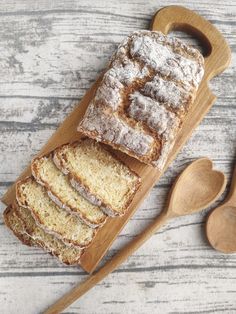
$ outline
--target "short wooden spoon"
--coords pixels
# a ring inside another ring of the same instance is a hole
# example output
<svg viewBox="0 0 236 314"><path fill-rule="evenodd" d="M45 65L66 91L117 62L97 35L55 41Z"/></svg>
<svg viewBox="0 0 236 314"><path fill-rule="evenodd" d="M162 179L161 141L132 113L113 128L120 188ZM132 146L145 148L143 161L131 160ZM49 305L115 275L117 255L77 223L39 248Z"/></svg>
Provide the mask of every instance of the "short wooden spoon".
<svg viewBox="0 0 236 314"><path fill-rule="evenodd" d="M225 189L226 179L223 173L212 169L212 163L209 159L203 158L195 161L188 166L177 179L174 184L169 196L166 209L143 231L133 240L116 254L116 255L94 274L90 276L83 282L75 287L47 310L44 314L55 314L59 313L75 301L93 287L100 281L119 266L123 262L132 254L146 241L170 218L191 214L209 206L218 198Z"/></svg>
<svg viewBox="0 0 236 314"><path fill-rule="evenodd" d="M207 237L210 243L215 249L224 253L232 253L236 252L236 166L233 175L231 187L230 192L225 201L221 206L214 209L209 216L207 222L206 227Z"/></svg>

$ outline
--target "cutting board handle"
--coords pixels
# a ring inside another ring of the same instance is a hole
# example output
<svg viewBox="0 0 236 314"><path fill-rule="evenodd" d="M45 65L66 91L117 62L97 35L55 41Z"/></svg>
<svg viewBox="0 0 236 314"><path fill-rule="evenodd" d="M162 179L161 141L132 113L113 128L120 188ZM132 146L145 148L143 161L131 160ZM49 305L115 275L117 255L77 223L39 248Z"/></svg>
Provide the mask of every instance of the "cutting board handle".
<svg viewBox="0 0 236 314"><path fill-rule="evenodd" d="M156 31L160 31L165 34L167 34L173 30L179 30L184 32L189 33L199 39L201 43L207 51L205 58L205 78L207 81L227 68L230 62L231 58L231 54L230 49L226 41L220 32L208 21L193 11L188 9L181 6L167 6L157 12L154 17L152 22L151 29Z"/></svg>

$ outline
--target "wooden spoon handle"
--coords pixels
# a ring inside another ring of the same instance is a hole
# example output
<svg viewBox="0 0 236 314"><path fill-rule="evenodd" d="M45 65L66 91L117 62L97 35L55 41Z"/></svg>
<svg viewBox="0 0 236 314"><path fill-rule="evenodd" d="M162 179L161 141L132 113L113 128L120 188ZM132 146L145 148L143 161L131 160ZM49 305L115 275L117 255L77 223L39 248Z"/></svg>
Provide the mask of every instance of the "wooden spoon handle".
<svg viewBox="0 0 236 314"><path fill-rule="evenodd" d="M46 310L43 314L56 314L62 311L78 299L88 291L92 288L120 265L131 255L148 239L165 223L168 218L166 212L160 214L157 218L146 227L143 232L142 232L133 240L121 250L110 260L101 268L94 274L88 277L85 281L80 284L76 285L72 290L61 298L53 305Z"/></svg>

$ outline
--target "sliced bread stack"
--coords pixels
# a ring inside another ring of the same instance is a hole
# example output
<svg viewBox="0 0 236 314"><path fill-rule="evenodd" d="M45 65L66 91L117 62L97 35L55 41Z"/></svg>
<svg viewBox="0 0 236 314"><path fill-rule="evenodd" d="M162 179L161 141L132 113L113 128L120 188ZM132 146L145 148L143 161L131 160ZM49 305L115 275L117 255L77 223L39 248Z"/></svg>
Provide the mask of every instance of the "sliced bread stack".
<svg viewBox="0 0 236 314"><path fill-rule="evenodd" d="M62 146L55 150L53 158L55 164L64 174L68 175L71 185L85 198L94 205L100 206L103 211L110 216L118 216L123 214L131 201L136 190L138 189L140 181L136 174L133 173L130 169L102 147L101 145L90 139L88 139L81 142ZM88 159L89 161L89 167L87 167Z"/></svg>
<svg viewBox="0 0 236 314"><path fill-rule="evenodd" d="M47 155L35 158L32 163L32 175L16 183L16 203L6 209L4 213L4 217L6 224L23 243L30 246L39 246L58 258L62 262L70 265L79 264L80 257L84 249L90 245L96 234L98 228L104 224L108 216L119 216L124 214L140 184L140 178L123 163L114 156L102 145L90 139L86 138L71 144L66 144Z"/></svg>
<svg viewBox="0 0 236 314"><path fill-rule="evenodd" d="M46 232L38 225L36 223L31 214L29 210L16 204L12 205L14 206L9 207L5 210L4 215L5 223L24 244L31 246L39 246L58 258L62 262L69 265L74 265L79 264L80 257L82 252L82 249L78 247L67 246L64 242L50 234Z"/></svg>

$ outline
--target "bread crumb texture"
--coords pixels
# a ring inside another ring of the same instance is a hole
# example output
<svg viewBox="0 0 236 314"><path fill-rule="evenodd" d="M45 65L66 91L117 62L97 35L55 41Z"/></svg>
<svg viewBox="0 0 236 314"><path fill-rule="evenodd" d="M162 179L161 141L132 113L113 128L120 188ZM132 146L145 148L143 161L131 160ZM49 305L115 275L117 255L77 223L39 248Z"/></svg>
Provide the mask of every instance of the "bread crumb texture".
<svg viewBox="0 0 236 314"><path fill-rule="evenodd" d="M46 192L45 188L38 184L33 178L30 177L17 183L17 199L18 203L22 206L30 209L33 216L37 222L43 228L57 236L67 243L70 243L77 246L87 246L91 241L94 235L94 230L81 222L78 218L70 214L64 210L58 207L48 196Z"/></svg>
<svg viewBox="0 0 236 314"><path fill-rule="evenodd" d="M140 181L139 177L120 161L98 143L90 139L85 139L71 145L65 145L55 151L56 158L64 169L64 171L69 173L75 180L77 179L81 185L86 187L88 191L103 203L106 206L119 214L123 213L131 200L138 186Z"/></svg>
<svg viewBox="0 0 236 314"><path fill-rule="evenodd" d="M50 194L53 200L56 198L62 207L67 208L72 212L83 218L83 220L89 224L100 224L105 221L107 216L103 212L99 207L94 205L89 202L76 191L72 186L67 176L62 173L55 165L52 159L52 155L34 159L32 166L32 172L35 178L38 182L43 184L51 193Z"/></svg>

